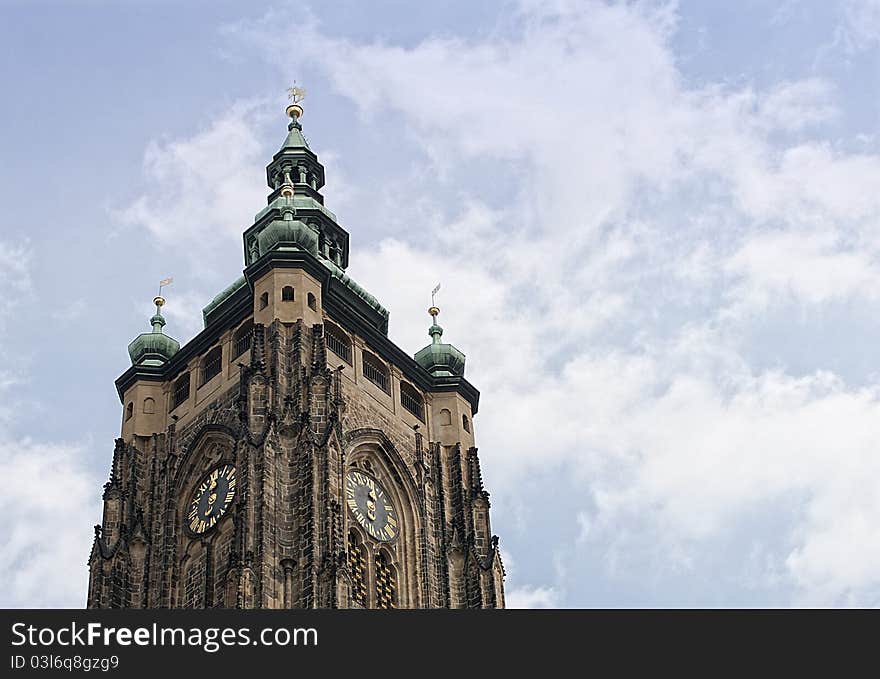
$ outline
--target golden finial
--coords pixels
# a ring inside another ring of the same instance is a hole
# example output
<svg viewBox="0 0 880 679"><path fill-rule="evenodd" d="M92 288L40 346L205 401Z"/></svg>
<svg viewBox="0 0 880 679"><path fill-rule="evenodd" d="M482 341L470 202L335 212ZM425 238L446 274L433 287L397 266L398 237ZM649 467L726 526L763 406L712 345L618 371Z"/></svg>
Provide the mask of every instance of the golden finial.
<svg viewBox="0 0 880 679"><path fill-rule="evenodd" d="M294 81L294 85L287 90L290 103L287 107L286 110L287 115L294 120L298 120L303 114L303 109L301 105L302 100L305 98L306 93L305 89L296 85L296 81Z"/></svg>

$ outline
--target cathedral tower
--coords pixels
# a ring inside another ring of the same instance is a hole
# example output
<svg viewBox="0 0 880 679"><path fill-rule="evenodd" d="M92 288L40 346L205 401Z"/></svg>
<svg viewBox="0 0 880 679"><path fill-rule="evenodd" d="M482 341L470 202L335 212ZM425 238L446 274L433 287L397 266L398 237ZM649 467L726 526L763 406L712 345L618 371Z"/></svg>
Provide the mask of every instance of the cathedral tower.
<svg viewBox="0 0 880 679"><path fill-rule="evenodd" d="M288 109L288 136L267 167L268 202L243 235L244 273L204 308L204 329L183 347L165 333L164 298L157 297L151 328L128 345L132 365L115 381L123 406L122 431L114 449L109 481L104 485L102 522L97 526L89 559L88 607L289 608L503 608L503 567L489 520L489 495L483 487L473 425L480 393L464 378L465 355L442 339L438 307L431 306L430 343L412 358L387 338L388 311L346 274L350 237L323 203L324 169L301 133L302 109L296 97Z"/></svg>

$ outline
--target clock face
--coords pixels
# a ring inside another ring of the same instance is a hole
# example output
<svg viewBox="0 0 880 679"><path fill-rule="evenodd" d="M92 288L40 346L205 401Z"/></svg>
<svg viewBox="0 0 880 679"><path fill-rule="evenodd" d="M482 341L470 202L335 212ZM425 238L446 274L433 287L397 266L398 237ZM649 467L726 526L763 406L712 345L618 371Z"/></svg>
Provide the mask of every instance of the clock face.
<svg viewBox="0 0 880 679"><path fill-rule="evenodd" d="M361 471L353 470L347 473L345 490L347 504L354 517L370 536L379 541L386 542L390 541L397 537L399 530L398 516L387 494L380 484L371 476Z"/></svg>
<svg viewBox="0 0 880 679"><path fill-rule="evenodd" d="M188 516L189 528L193 533L200 534L212 528L228 510L234 497L237 483L235 466L227 464L218 467L208 474L197 488L190 503Z"/></svg>

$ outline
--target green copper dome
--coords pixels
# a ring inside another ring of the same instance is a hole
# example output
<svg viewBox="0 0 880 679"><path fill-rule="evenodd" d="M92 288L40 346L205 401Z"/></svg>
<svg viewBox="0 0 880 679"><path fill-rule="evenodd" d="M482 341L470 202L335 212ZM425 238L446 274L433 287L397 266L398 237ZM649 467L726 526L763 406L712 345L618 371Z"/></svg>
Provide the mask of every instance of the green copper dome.
<svg viewBox="0 0 880 679"><path fill-rule="evenodd" d="M157 305L156 313L150 320L153 330L148 333L141 334L130 343L128 350L133 365L144 365L161 366L171 359L180 348L179 342L164 334L163 328L167 322L161 314L161 306L165 303L163 298L157 297L155 301Z"/></svg>
<svg viewBox="0 0 880 679"><path fill-rule="evenodd" d="M415 354L415 360L434 376L463 376L465 367L465 355L452 345L440 342L443 330L436 322L436 314L432 313L435 321L428 331L433 342ZM432 307L432 311L440 312L436 307Z"/></svg>
<svg viewBox="0 0 880 679"><path fill-rule="evenodd" d="M292 212L286 212L283 219L274 220L259 232L257 242L260 256L282 243L294 244L316 256L318 251L318 234L304 222L292 218Z"/></svg>

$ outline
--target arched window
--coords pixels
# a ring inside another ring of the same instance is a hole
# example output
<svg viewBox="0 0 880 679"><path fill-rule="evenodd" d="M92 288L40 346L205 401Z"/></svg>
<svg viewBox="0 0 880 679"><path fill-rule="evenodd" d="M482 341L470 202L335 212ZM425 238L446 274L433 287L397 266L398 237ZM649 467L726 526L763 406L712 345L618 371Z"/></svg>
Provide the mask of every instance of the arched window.
<svg viewBox="0 0 880 679"><path fill-rule="evenodd" d="M348 548L348 568L352 586L352 594L353 602L364 608L367 608L367 590L366 581L367 575L365 549L358 539L356 534L352 531L349 535Z"/></svg>
<svg viewBox="0 0 880 679"><path fill-rule="evenodd" d="M327 348L351 365L352 353L351 341L345 333L335 325L329 322L325 321L324 325Z"/></svg>
<svg viewBox="0 0 880 679"><path fill-rule="evenodd" d="M190 392L190 374L187 372L180 376L175 382L173 387L171 411L175 409L189 398Z"/></svg>
<svg viewBox="0 0 880 679"><path fill-rule="evenodd" d="M309 307L313 310L317 310L316 296L312 293L310 291L307 295L307 302Z"/></svg>
<svg viewBox="0 0 880 679"><path fill-rule="evenodd" d="M144 399L143 406L143 413L148 414L153 414L156 412L155 407L155 401L152 397L148 397Z"/></svg>
<svg viewBox="0 0 880 679"><path fill-rule="evenodd" d="M284 286L282 290L282 301L294 301L295 292L293 286Z"/></svg>
<svg viewBox="0 0 880 679"><path fill-rule="evenodd" d="M451 412L447 409L442 409L439 414L439 424L442 426L446 426L451 425Z"/></svg>
<svg viewBox="0 0 880 679"><path fill-rule="evenodd" d="M248 320L235 331L232 342L233 349L230 361L237 359L251 348L251 344L253 331L253 322Z"/></svg>
<svg viewBox="0 0 880 679"><path fill-rule="evenodd" d="M268 292L263 292L260 298L260 310L264 309L268 306L269 302L269 296Z"/></svg>
<svg viewBox="0 0 880 679"><path fill-rule="evenodd" d="M202 377L200 386L205 384L221 372L222 367L222 350L219 345L210 350L203 359L202 366Z"/></svg>
<svg viewBox="0 0 880 679"><path fill-rule="evenodd" d="M131 402L130 401L126 407L126 412L125 417L126 421L130 419L133 415L133 403Z"/></svg>
<svg viewBox="0 0 880 679"><path fill-rule="evenodd" d="M400 386L400 399L401 405L419 419L423 421L423 414L424 406L422 397L416 389L409 384L401 381Z"/></svg>
<svg viewBox="0 0 880 679"><path fill-rule="evenodd" d="M379 358L368 352L362 351L363 366L362 370L364 376L369 380L381 388L385 392L390 394L390 385L389 372L387 367Z"/></svg>
<svg viewBox="0 0 880 679"><path fill-rule="evenodd" d="M396 607L396 581L393 569L390 563L390 560L383 551L378 554L376 558L376 606L380 609L390 609Z"/></svg>
<svg viewBox="0 0 880 679"><path fill-rule="evenodd" d="M462 417L462 426L465 431L469 433L470 433L470 425L469 420L467 416L463 414Z"/></svg>

